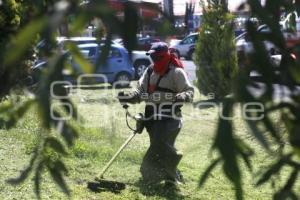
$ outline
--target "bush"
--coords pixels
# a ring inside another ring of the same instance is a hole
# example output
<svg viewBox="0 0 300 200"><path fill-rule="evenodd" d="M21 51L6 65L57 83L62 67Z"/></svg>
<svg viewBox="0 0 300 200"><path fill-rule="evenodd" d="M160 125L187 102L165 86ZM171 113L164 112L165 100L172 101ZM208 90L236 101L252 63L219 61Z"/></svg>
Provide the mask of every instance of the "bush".
<svg viewBox="0 0 300 200"><path fill-rule="evenodd" d="M231 22L232 20L232 15L225 11L223 7L217 4L213 4L208 8L204 8L203 20L198 41L196 47L196 58L195 62L197 66L197 70L196 73L198 80L197 86L202 94L207 95L212 92L216 99L222 98L231 92L231 83L238 71L237 58L235 48L233 26Z"/></svg>
<svg viewBox="0 0 300 200"><path fill-rule="evenodd" d="M28 74L29 68L33 61L33 46L32 46L26 50L26 58L19 60L15 62L13 67L4 65L5 55L7 51L2 49L7 49L12 48L10 41L17 33L21 28L23 23L29 20L28 16L26 3L22 1L11 0L7 0L0 4L0 50L1 48L0 57L0 100L4 97L9 93L11 89L18 85L26 85L25 81Z"/></svg>

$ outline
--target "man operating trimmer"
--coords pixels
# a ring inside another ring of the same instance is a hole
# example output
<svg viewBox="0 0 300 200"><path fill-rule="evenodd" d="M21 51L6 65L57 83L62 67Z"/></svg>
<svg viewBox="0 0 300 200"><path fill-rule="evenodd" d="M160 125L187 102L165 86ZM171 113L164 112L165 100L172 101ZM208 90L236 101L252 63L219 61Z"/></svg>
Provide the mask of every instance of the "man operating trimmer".
<svg viewBox="0 0 300 200"><path fill-rule="evenodd" d="M148 183L157 183L164 181L167 186L174 186L183 181L182 175L177 168L183 154L178 153L174 146L175 140L182 126L181 113L181 109L183 102L191 102L193 98L194 90L188 79L181 62L175 55L171 54L166 43L160 42L153 45L148 53L155 64L149 66L139 81L137 89L127 94L120 92L118 97L121 103L139 103L142 101L146 101L145 114L145 126L150 138L150 146L144 157L140 170L144 181Z"/></svg>

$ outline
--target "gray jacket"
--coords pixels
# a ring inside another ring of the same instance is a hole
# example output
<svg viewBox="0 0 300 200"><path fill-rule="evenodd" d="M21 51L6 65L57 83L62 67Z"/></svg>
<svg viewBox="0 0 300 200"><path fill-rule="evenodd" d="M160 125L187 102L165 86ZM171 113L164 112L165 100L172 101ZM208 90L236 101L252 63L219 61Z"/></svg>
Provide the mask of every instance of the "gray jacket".
<svg viewBox="0 0 300 200"><path fill-rule="evenodd" d="M181 68L175 67L177 66L170 65L167 73L160 79L160 75L156 73L152 70L151 75L149 72L153 66L151 64L139 80L137 89L131 93L132 99L132 103L137 103L142 101L149 102L157 104L163 103L174 102L176 98L176 95L180 94L184 99L185 102L192 102L194 93L194 89L188 79L186 72ZM148 91L149 84L152 85L156 85L157 87L155 91L151 95ZM159 80L159 84L157 84Z"/></svg>

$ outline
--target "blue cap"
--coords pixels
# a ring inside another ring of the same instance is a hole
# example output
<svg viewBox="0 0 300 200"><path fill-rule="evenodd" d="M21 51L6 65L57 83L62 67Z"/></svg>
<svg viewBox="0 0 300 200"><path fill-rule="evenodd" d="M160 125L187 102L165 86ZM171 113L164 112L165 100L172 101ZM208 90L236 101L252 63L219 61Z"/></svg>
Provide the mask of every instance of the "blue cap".
<svg viewBox="0 0 300 200"><path fill-rule="evenodd" d="M154 53L167 52L168 50L168 45L164 42L155 42L157 43L153 43L150 49L146 54L147 55L149 55Z"/></svg>

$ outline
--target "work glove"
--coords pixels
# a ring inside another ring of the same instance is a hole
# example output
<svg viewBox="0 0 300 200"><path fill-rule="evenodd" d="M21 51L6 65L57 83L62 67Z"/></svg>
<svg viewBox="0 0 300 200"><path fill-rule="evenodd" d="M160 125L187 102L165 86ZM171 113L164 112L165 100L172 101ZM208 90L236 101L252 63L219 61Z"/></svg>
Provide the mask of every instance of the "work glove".
<svg viewBox="0 0 300 200"><path fill-rule="evenodd" d="M178 93L175 97L175 102L179 102L179 103L187 101L186 100L186 94L184 93Z"/></svg>
<svg viewBox="0 0 300 200"><path fill-rule="evenodd" d="M184 92L178 93L175 97L175 102L192 102L193 100L193 96L194 92L193 90L189 90Z"/></svg>
<svg viewBox="0 0 300 200"><path fill-rule="evenodd" d="M134 103L135 101L135 96L133 94L129 93L130 94L123 92L125 91L120 91L122 92L119 92L117 97L119 101L121 104L130 103Z"/></svg>
<svg viewBox="0 0 300 200"><path fill-rule="evenodd" d="M124 94L126 93L124 91L120 91L122 92L119 92L117 97L120 103L127 103L128 98L128 94Z"/></svg>

